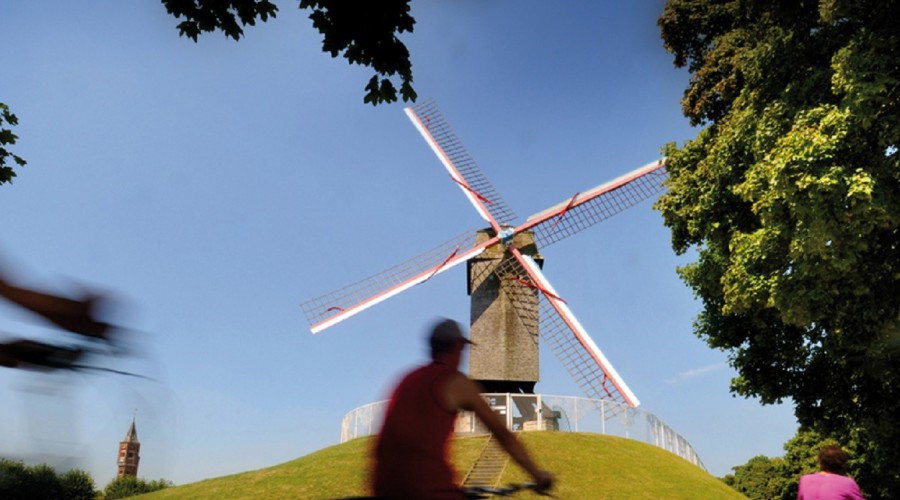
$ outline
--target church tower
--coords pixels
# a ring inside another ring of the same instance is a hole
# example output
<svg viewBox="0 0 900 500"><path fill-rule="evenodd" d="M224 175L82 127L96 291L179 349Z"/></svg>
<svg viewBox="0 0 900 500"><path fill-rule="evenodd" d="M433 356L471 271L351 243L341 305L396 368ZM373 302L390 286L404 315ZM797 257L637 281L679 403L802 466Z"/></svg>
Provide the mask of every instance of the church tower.
<svg viewBox="0 0 900 500"><path fill-rule="evenodd" d="M133 419L124 439L119 446L117 478L127 477L125 476L137 477L139 461L140 459L139 453L140 447L136 431L135 420Z"/></svg>

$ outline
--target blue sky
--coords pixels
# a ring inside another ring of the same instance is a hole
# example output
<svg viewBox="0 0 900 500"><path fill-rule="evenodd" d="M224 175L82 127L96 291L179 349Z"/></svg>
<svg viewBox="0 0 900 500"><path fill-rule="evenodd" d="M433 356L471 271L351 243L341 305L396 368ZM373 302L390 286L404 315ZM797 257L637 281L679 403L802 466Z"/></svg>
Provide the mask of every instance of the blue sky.
<svg viewBox="0 0 900 500"><path fill-rule="evenodd" d="M482 222L403 113L403 103L374 107L361 103L370 71L323 54L318 34L295 2L281 2L277 19L250 29L238 44L217 33L202 36L198 44L177 36L176 23L158 2L97 1L89 9L72 2L11 0L0 4L0 45L5 48L0 98L19 116L17 153L29 161L12 185L0 186L0 261L29 284L70 292L84 283L118 297L113 319L136 330L130 337L141 354L113 365L153 376L154 382L95 373L61 377L0 369L0 453L77 465L91 472L101 486L114 476L116 449L135 413L142 447L141 476L183 483L277 464L337 443L341 417L351 409L383 398L402 370L425 360L424 330L435 317L469 318L464 267L454 269L316 336L309 333L300 302L385 269ZM401 36L412 53L415 86L421 98L434 97L456 132L509 205L523 218L659 157L662 144L695 137L678 104L689 75L673 68L655 23L664 2L510 2L438 1L412 3L416 32ZM726 354L708 349L690 330L699 305L674 272L693 256L675 256L660 215L647 202L545 250L545 273L643 404L691 442L712 474L721 476L758 454L777 456L797 428L789 405L770 407L730 395ZM49 339L60 334L1 304L0 333ZM582 395L549 352L542 359L541 393Z"/></svg>

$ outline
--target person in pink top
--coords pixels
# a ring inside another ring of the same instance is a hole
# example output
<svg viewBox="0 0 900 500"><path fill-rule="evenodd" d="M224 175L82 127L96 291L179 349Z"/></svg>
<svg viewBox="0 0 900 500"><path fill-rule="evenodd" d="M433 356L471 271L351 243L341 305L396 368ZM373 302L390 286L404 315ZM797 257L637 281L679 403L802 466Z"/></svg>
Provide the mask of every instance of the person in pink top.
<svg viewBox="0 0 900 500"><path fill-rule="evenodd" d="M856 482L850 477L846 475L847 457L846 453L838 446L825 446L820 450L818 458L821 471L816 473L803 475L799 482L798 500L855 500L864 498Z"/></svg>

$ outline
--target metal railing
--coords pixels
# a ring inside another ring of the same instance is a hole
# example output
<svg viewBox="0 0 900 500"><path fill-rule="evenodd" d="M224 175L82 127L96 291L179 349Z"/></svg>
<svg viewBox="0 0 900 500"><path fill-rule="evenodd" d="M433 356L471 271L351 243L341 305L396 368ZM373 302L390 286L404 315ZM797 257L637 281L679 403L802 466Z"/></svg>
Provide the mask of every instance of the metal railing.
<svg viewBox="0 0 900 500"><path fill-rule="evenodd" d="M640 407L632 408L614 401L567 396L532 394L482 394L484 398L495 412L506 421L507 427L514 431L547 430L569 432L590 432L621 437L645 442L666 450L706 470L698 455L687 440L654 415ZM377 433L389 401L385 400L358 407L346 414L341 423L341 443L357 438ZM486 427L470 412L459 412L455 432L462 435L474 435L488 433Z"/></svg>

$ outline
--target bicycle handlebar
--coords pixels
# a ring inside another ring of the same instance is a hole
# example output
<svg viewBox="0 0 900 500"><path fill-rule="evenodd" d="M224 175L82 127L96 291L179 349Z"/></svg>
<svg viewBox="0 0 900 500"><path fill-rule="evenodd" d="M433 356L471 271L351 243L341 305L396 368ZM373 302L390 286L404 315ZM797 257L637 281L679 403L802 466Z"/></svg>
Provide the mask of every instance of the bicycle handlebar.
<svg viewBox="0 0 900 500"><path fill-rule="evenodd" d="M551 494L546 491L538 491L536 483L517 483L501 487L491 487L477 486L464 488L463 491L467 499L483 499L492 496L510 496L522 490L531 490L541 495L554 498Z"/></svg>

